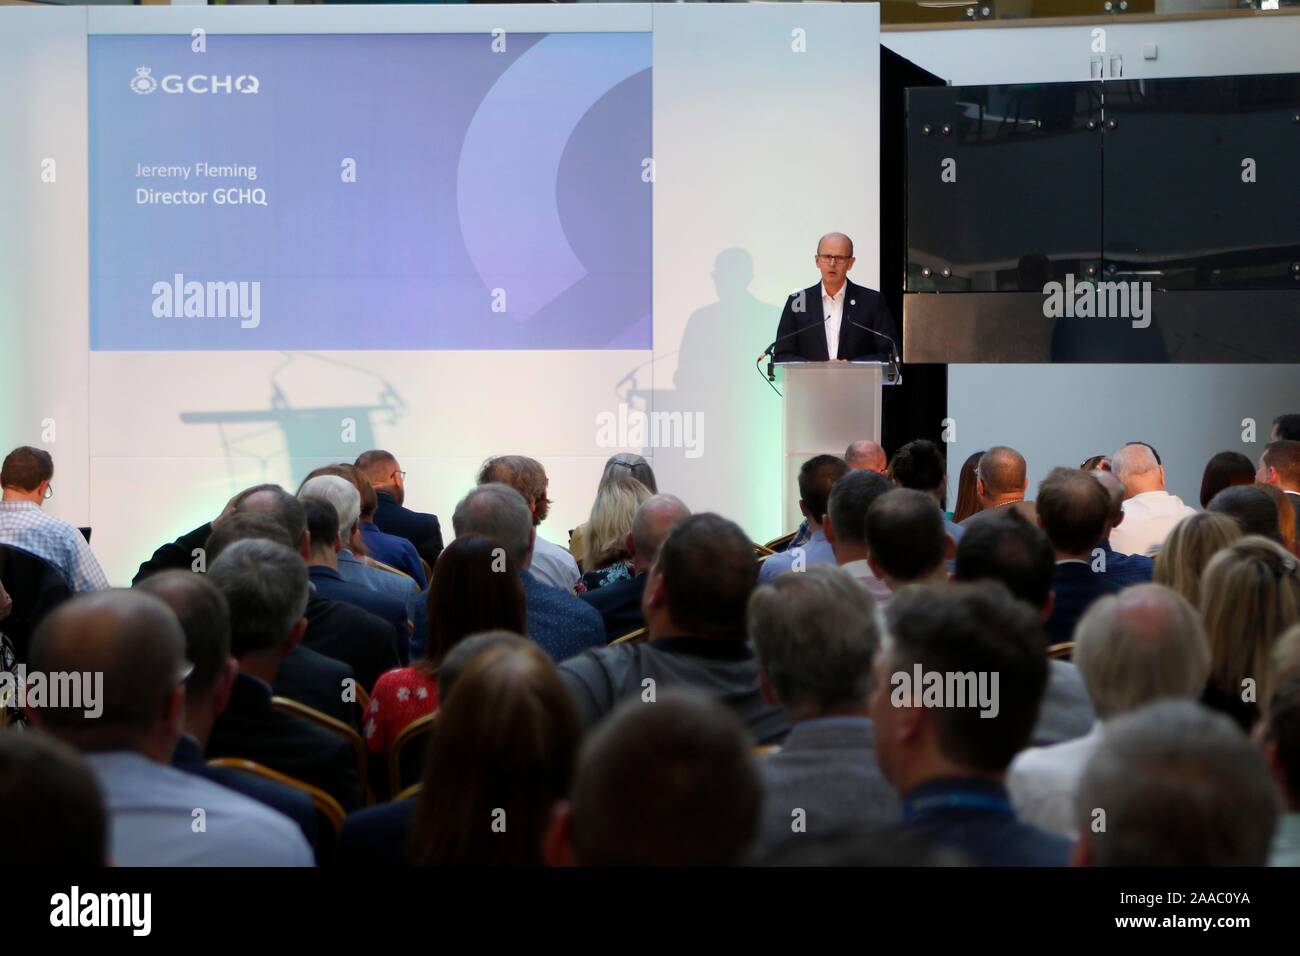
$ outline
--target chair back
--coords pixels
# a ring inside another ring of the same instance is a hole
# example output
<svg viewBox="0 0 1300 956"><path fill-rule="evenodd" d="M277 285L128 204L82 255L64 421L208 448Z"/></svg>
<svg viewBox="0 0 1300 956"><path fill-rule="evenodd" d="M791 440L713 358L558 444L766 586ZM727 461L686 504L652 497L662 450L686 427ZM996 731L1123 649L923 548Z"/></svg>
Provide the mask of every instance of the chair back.
<svg viewBox="0 0 1300 956"><path fill-rule="evenodd" d="M647 640L647 627L642 627L623 635L608 643L612 645L638 643Z"/></svg>
<svg viewBox="0 0 1300 956"><path fill-rule="evenodd" d="M324 791L306 782L282 773L257 762L241 758L226 757L213 759L208 761L209 766L230 768L249 773L301 791L308 795L320 816L328 822L334 833L336 841L343 826L346 814L336 799Z"/></svg>
<svg viewBox="0 0 1300 956"><path fill-rule="evenodd" d="M1055 660L1071 660L1074 645L1074 641L1066 641L1050 645L1047 651L1048 658Z"/></svg>
<svg viewBox="0 0 1300 956"><path fill-rule="evenodd" d="M345 740L353 749L357 767L357 779L366 804L373 804L373 795L368 780L368 749L363 739L356 729L340 720L290 698L273 696L271 700L271 706L278 711L310 722Z"/></svg>
<svg viewBox="0 0 1300 956"><path fill-rule="evenodd" d="M12 642L17 664L27 663L31 636L46 615L73 595L73 590L62 570L39 556L7 545L0 545L0 582L13 601L13 608L0 626Z"/></svg>
<svg viewBox="0 0 1300 956"><path fill-rule="evenodd" d="M389 777L389 794L398 795L420 781L422 773L424 757L428 739L437 715L436 711L418 718L399 731L391 744L387 757Z"/></svg>

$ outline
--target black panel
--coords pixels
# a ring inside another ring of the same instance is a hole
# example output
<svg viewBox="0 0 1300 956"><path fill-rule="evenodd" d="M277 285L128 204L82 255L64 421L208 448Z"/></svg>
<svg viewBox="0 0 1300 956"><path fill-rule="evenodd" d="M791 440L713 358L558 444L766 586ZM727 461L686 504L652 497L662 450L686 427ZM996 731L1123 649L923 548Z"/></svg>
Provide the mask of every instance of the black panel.
<svg viewBox="0 0 1300 956"><path fill-rule="evenodd" d="M909 91L907 123L908 165L908 291L1029 291L1071 273L1081 277L1094 275L1100 264L1102 239L1101 83L1080 83L941 88ZM956 182L943 182L944 160L955 160Z"/></svg>

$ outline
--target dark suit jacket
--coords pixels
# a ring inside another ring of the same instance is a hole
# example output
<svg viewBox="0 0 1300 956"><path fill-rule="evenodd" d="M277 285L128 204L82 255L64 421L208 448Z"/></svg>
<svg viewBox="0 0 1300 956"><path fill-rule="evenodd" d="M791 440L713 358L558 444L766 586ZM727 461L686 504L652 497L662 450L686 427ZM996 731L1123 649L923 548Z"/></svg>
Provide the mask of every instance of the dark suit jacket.
<svg viewBox="0 0 1300 956"><path fill-rule="evenodd" d="M350 666L360 684L369 692L382 673L400 666L395 634L391 624L351 604L313 594L304 613L309 623L302 645L318 653Z"/></svg>
<svg viewBox="0 0 1300 956"><path fill-rule="evenodd" d="M297 717L277 711L271 707L271 690L263 682L241 672L236 678L227 708L216 721L207 748L207 757L239 757L257 762L325 790L348 811L361 806L361 793L357 776L356 758L352 747L341 737Z"/></svg>
<svg viewBox="0 0 1300 956"><path fill-rule="evenodd" d="M319 863L320 851L318 841L321 834L318 815L310 796L305 792L234 768L209 766L199 745L192 737L183 734L178 740L172 759L172 767L196 775L255 800L290 818L299 826L308 842L317 852Z"/></svg>
<svg viewBox="0 0 1300 956"><path fill-rule="evenodd" d="M1057 564L1053 581L1054 606L1046 625L1049 640L1053 644L1072 640L1075 625L1093 601L1104 595L1118 592L1122 584L1102 573L1093 573L1090 564L1073 563Z"/></svg>
<svg viewBox="0 0 1300 956"><path fill-rule="evenodd" d="M193 549L203 548L212 530L212 523L208 522L181 536L173 542L160 546L149 559L141 565L132 581L133 586L139 583L146 578L166 570L193 570Z"/></svg>
<svg viewBox="0 0 1300 956"><path fill-rule="evenodd" d="M383 868L409 866L408 845L417 798L409 798L367 808L349 815L346 819L340 838L340 863L346 866L377 866Z"/></svg>
<svg viewBox="0 0 1300 956"><path fill-rule="evenodd" d="M409 644L409 634L407 628L407 612L404 600L382 592L345 580L337 570L313 565L309 570L309 576L316 594L329 600L347 603L382 619L388 623L392 631L390 642L395 649L405 652Z"/></svg>
<svg viewBox="0 0 1300 956"><path fill-rule="evenodd" d="M865 326L890 338L901 356L902 346L893 317L882 294L858 285L849 280L846 285L840 330L838 355L828 356L821 288L820 282L787 298L778 327L774 357L776 361L806 360L811 361L826 361L832 358L886 360L889 355L889 346L878 337L854 325ZM803 312L795 312L801 297Z"/></svg>
<svg viewBox="0 0 1300 956"><path fill-rule="evenodd" d="M416 512L399 505L391 495L384 491L377 491L378 506L374 518L374 524L384 533L406 538L413 544L419 554L432 568L443 547L443 541L438 519L435 515Z"/></svg>
<svg viewBox="0 0 1300 956"><path fill-rule="evenodd" d="M357 704L344 701L344 681L355 678L353 669L348 665L301 645L284 658L274 684L274 694L289 698L358 728L361 723Z"/></svg>
<svg viewBox="0 0 1300 956"><path fill-rule="evenodd" d="M608 639L613 640L645 626L641 603L648 575L641 573L629 579L624 579L584 593L577 596L601 613Z"/></svg>

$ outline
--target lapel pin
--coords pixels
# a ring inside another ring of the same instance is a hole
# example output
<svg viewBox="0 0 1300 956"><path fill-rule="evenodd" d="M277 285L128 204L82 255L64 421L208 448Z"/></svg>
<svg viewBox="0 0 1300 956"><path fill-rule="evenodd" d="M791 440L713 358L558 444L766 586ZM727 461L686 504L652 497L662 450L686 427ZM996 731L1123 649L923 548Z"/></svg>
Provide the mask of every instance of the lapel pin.
<svg viewBox="0 0 1300 956"><path fill-rule="evenodd" d="M850 303L848 303L852 306L856 304L855 301L856 300L850 300Z"/></svg>

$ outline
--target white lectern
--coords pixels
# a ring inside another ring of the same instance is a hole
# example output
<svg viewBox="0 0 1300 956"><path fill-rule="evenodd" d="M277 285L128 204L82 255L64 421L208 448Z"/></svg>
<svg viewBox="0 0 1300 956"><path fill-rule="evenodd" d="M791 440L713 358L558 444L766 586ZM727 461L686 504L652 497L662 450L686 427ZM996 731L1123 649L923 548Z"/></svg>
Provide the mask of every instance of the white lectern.
<svg viewBox="0 0 1300 956"><path fill-rule="evenodd" d="M882 386L896 384L896 379L891 377L889 362L813 362L799 361L780 363L785 372L783 420L783 511L785 532L797 528L802 520L797 482L798 474L803 462L819 453L842 456L850 443L860 439L880 440Z"/></svg>

